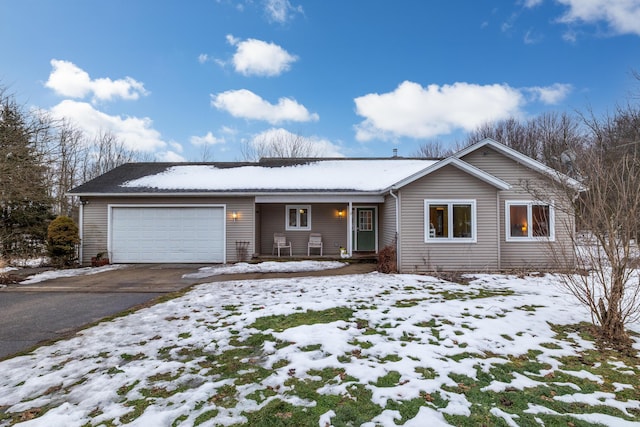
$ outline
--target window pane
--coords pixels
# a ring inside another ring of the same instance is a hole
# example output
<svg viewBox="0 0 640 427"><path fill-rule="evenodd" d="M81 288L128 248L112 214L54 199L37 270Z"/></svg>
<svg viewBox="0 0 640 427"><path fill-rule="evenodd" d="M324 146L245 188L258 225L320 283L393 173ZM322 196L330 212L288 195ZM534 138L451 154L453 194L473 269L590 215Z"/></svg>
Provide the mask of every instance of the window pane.
<svg viewBox="0 0 640 427"><path fill-rule="evenodd" d="M359 220L358 229L361 231L373 231L372 211L368 210L363 210L359 211Z"/></svg>
<svg viewBox="0 0 640 427"><path fill-rule="evenodd" d="M534 237L550 237L549 216L549 205L532 205L532 232Z"/></svg>
<svg viewBox="0 0 640 427"><path fill-rule="evenodd" d="M471 213L471 205L457 205L453 204L453 237L462 238L472 238L472 230L471 226L472 222Z"/></svg>
<svg viewBox="0 0 640 427"><path fill-rule="evenodd" d="M528 237L528 226L527 211L528 213L527 205L510 205L510 233L511 237Z"/></svg>
<svg viewBox="0 0 640 427"><path fill-rule="evenodd" d="M292 227L297 227L297 209L293 208L295 209L289 209L288 216L289 226Z"/></svg>
<svg viewBox="0 0 640 427"><path fill-rule="evenodd" d="M435 230L435 237L439 237L448 238L448 205L429 205L429 212L430 228L433 227L432 230Z"/></svg>
<svg viewBox="0 0 640 427"><path fill-rule="evenodd" d="M303 228L308 226L308 210L306 209L299 209L300 219L300 227Z"/></svg>

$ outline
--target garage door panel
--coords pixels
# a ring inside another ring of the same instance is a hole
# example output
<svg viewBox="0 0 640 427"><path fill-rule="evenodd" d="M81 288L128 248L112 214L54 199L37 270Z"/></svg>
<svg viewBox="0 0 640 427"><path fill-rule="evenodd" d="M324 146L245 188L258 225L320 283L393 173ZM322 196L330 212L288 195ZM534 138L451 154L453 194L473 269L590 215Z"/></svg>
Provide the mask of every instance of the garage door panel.
<svg viewBox="0 0 640 427"><path fill-rule="evenodd" d="M220 207L112 207L112 228L111 249L113 262L159 262L224 262L224 209Z"/></svg>

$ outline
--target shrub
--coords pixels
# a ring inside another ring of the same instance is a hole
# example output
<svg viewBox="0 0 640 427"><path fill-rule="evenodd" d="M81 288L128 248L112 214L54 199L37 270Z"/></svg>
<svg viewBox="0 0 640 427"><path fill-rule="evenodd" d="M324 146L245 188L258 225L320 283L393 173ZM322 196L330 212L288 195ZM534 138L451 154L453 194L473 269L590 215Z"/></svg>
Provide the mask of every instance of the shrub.
<svg viewBox="0 0 640 427"><path fill-rule="evenodd" d="M396 249L395 245L387 245L380 251L378 255L377 270L382 273L397 273L397 260Z"/></svg>
<svg viewBox="0 0 640 427"><path fill-rule="evenodd" d="M51 259L51 263L55 266L60 267L67 267L73 265L76 260L76 246L80 241L78 227L71 218L64 216L59 216L52 221L48 228L47 239L47 246L49 255Z"/></svg>

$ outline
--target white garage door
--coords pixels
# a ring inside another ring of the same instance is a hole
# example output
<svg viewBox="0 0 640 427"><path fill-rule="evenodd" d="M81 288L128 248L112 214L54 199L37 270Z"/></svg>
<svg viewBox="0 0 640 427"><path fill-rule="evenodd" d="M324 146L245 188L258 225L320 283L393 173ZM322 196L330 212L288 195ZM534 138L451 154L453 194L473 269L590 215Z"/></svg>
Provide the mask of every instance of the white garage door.
<svg viewBox="0 0 640 427"><path fill-rule="evenodd" d="M197 262L201 263L224 262L225 239L224 226L224 209L220 207L119 207L113 206L111 214L111 256L114 263L183 263Z"/></svg>

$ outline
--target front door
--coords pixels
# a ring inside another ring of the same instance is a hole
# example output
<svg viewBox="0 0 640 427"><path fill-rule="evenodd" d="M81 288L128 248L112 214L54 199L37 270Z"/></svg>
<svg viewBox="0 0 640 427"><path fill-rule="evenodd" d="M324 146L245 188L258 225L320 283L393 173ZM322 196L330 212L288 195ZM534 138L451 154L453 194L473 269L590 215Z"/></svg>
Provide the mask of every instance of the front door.
<svg viewBox="0 0 640 427"><path fill-rule="evenodd" d="M354 223L354 251L376 251L376 225L375 208L367 207L369 208L361 208L355 207Z"/></svg>

